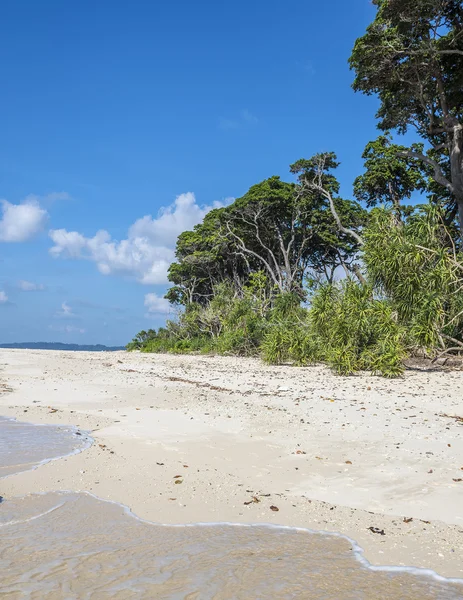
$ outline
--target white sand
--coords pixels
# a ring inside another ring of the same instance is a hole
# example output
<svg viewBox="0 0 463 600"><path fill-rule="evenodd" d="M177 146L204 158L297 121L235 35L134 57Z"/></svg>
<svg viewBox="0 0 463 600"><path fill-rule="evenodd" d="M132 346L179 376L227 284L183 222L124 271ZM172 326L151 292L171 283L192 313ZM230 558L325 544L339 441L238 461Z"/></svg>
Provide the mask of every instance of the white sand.
<svg viewBox="0 0 463 600"><path fill-rule="evenodd" d="M264 522L341 532L356 540L364 549L366 558L375 564L404 565L430 568L445 576L463 577L463 480L463 455L463 424L442 414L463 416L463 372L408 372L404 378L390 381L366 375L348 378L334 376L325 368L264 367L258 360L216 357L146 355L121 353L77 353L0 349L0 382L13 389L0 395L0 414L35 423L72 424L92 432L96 444L84 452L2 480L0 493L6 497L25 493L59 490L87 491L128 505L140 517L160 523L218 522ZM369 526L385 529L385 536L371 533ZM261 501L246 505L254 496ZM182 475L181 484L175 484L177 475Z"/></svg>

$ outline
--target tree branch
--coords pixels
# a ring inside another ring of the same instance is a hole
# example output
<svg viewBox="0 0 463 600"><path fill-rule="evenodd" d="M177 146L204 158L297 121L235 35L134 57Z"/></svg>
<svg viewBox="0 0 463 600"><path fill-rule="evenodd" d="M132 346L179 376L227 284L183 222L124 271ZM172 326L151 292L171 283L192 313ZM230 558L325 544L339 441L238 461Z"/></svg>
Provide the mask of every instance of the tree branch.
<svg viewBox="0 0 463 600"><path fill-rule="evenodd" d="M357 277L359 281L362 285L366 285L368 283L367 282L360 270L359 266L356 264L355 263L352 267L352 271L354 272Z"/></svg>
<svg viewBox="0 0 463 600"><path fill-rule="evenodd" d="M247 248L244 243L242 239L236 234L232 230L228 222L227 221L226 225L229 232L238 242L243 252L246 252L257 258L259 260L264 264L269 274L277 287L282 290L283 286L282 285L281 278L276 276L269 263L261 256L257 253Z"/></svg>
<svg viewBox="0 0 463 600"><path fill-rule="evenodd" d="M440 54L454 54L463 55L463 50L455 49L451 49L453 50L438 50L437 53Z"/></svg>
<svg viewBox="0 0 463 600"><path fill-rule="evenodd" d="M458 340L450 336L449 336L442 333L440 335L444 338L458 345L462 348L463 348L463 342L461 342Z"/></svg>
<svg viewBox="0 0 463 600"><path fill-rule="evenodd" d="M343 233L352 237L362 246L364 245L363 239L352 229L344 227L338 214L331 194L329 190L323 186L323 177L326 161L326 156L320 154L315 172L314 179L310 182L304 179L305 184L311 189L314 189L320 192L329 202L330 210L339 230Z"/></svg>
<svg viewBox="0 0 463 600"><path fill-rule="evenodd" d="M331 212L339 230L343 233L352 237L361 245L363 246L364 242L362 238L353 230L349 228L344 227L338 214L336 210L332 196L330 192L322 187L317 185L317 189L328 199L330 207Z"/></svg>
<svg viewBox="0 0 463 600"><path fill-rule="evenodd" d="M442 352L432 360L432 364L433 364L443 356L451 352L459 351L460 353L462 350L462 348L458 346L459 347L454 347L448 348Z"/></svg>
<svg viewBox="0 0 463 600"><path fill-rule="evenodd" d="M454 195L454 188L451 182L445 177L439 164L434 160L430 158L419 152L409 151L399 151L398 155L405 158L413 158L424 162L430 166L434 169L434 178L436 182L442 185Z"/></svg>
<svg viewBox="0 0 463 600"><path fill-rule="evenodd" d="M251 222L246 219L243 214L237 216L241 221L254 228L256 233L256 238L259 243L264 250L268 253L272 260L274 265L275 270L279 273L280 269L278 262L272 250L267 246L263 242L260 235L259 227L257 221L258 217L261 215L262 209L258 208L255 212L253 216L253 221ZM280 283L281 281L281 276L279 275ZM228 222L227 225L228 228Z"/></svg>

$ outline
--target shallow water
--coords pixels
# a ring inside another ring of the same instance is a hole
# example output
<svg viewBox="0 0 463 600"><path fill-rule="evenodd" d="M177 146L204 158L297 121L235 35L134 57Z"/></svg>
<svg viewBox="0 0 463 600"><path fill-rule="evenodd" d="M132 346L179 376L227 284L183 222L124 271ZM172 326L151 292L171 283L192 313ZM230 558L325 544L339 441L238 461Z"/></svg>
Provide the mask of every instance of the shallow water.
<svg viewBox="0 0 463 600"><path fill-rule="evenodd" d="M463 598L463 586L413 571L372 570L362 563L358 549L344 537L265 525L247 526L221 524L181 526L155 525L137 519L120 505L99 500L91 495L65 492L34 494L21 498L5 499L0 505L0 596L13 600L82 600L179 599L198 600L261 599L366 600L392 599L415 600L454 600ZM50 430L54 453L65 436L63 429L59 434ZM75 442L75 432L69 429L66 454ZM27 460L29 465L45 460L43 448L40 461ZM9 459L15 438L10 436ZM36 434L46 442L43 430ZM0 436L7 430L2 422ZM36 445L35 431L30 433ZM23 439L17 446L22 449Z"/></svg>
<svg viewBox="0 0 463 600"><path fill-rule="evenodd" d="M48 461L81 451L91 445L91 440L86 433L70 426L35 425L0 416L0 478L16 473L34 468Z"/></svg>

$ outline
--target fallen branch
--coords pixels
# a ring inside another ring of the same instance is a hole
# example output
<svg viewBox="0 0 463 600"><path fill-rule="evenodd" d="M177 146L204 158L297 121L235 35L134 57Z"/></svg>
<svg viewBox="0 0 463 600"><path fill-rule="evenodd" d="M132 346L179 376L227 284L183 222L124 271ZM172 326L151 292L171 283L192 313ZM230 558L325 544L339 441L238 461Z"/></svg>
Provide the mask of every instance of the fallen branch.
<svg viewBox="0 0 463 600"><path fill-rule="evenodd" d="M452 337L445 334L441 333L441 337L463 348L463 342L460 341Z"/></svg>
<svg viewBox="0 0 463 600"><path fill-rule="evenodd" d="M458 422L463 424L463 417L455 415L450 415L443 413L442 412L439 416L456 420Z"/></svg>
<svg viewBox="0 0 463 600"><path fill-rule="evenodd" d="M433 364L438 360L444 356L450 354L448 353L457 351L461 352L463 350L461 346L456 346L458 347L454 347L448 348L442 352L432 360L432 364Z"/></svg>

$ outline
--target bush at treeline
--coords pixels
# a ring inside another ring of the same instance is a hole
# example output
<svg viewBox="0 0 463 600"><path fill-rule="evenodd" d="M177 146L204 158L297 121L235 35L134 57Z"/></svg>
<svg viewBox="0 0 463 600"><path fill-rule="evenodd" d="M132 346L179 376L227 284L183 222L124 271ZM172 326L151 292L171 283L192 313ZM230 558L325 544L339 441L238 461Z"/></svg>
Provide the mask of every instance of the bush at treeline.
<svg viewBox="0 0 463 600"><path fill-rule="evenodd" d="M271 285L263 271L253 272L242 286L237 287L228 281L215 284L209 301L187 303L176 319L157 331L141 332L129 345L129 349L139 349L145 352L197 352L257 356L272 364L291 362L298 365L326 362L339 373L348 374L365 369L386 376L397 376L403 371L403 360L407 355L419 353L433 356L448 346L448 339L452 347L462 340L463 314L463 293L458 288L463 285L463 261L454 252L450 237L446 246L442 237L448 233L441 221L438 208L423 207L415 210L405 223L397 228L390 210L373 209L368 227L362 232L366 240L362 255L367 282L360 282L351 277L335 282L310 282L305 301L301 301L300 291L281 292Z"/></svg>

